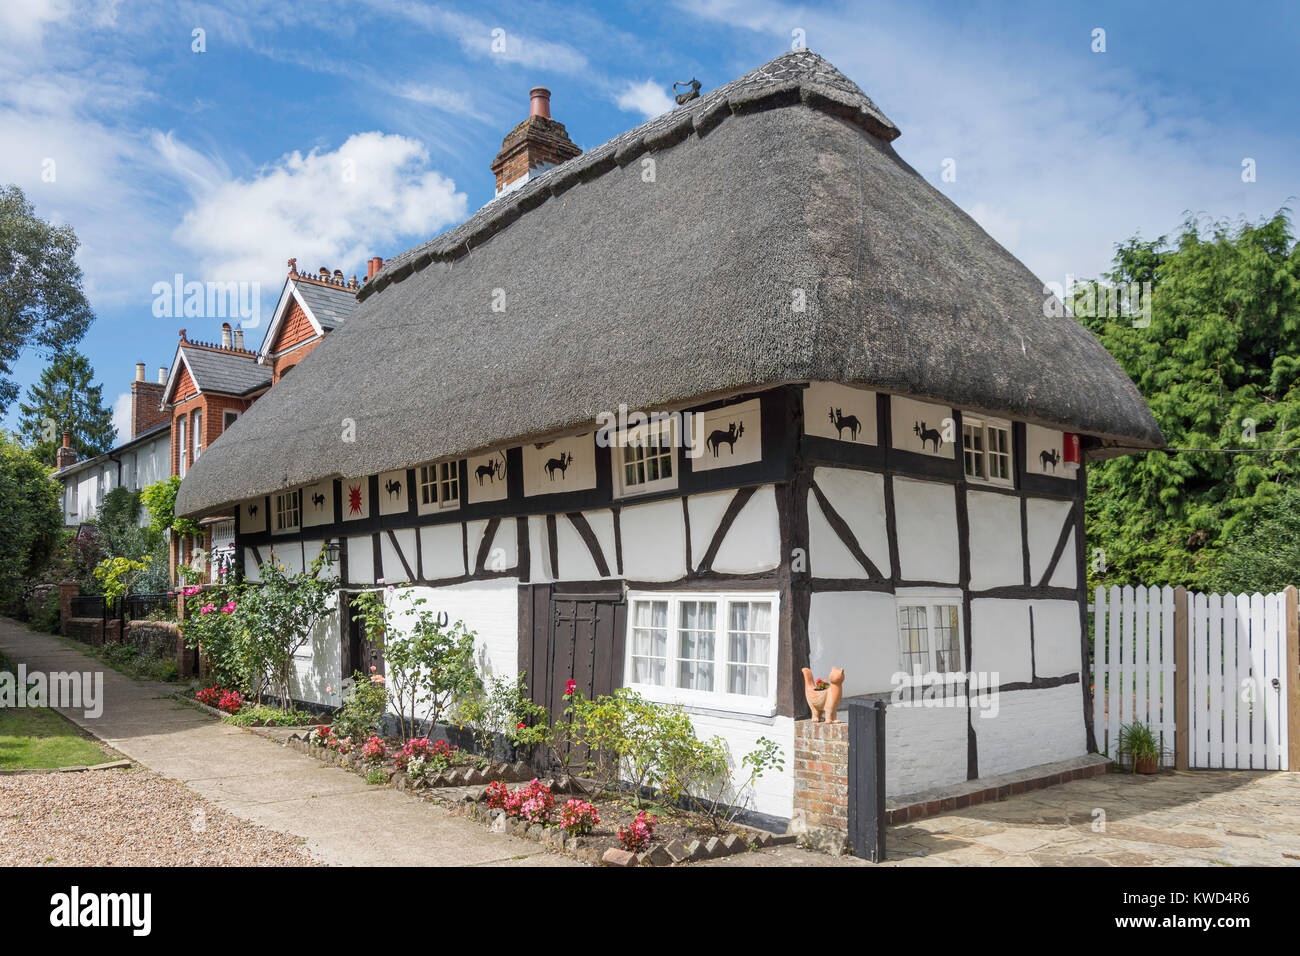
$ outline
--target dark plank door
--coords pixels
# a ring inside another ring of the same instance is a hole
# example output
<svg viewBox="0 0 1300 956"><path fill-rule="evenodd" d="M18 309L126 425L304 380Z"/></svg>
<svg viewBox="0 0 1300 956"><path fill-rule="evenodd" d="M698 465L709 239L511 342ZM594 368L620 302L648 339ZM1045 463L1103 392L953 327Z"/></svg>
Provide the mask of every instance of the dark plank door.
<svg viewBox="0 0 1300 956"><path fill-rule="evenodd" d="M546 708L553 722L564 720L566 686L570 679L575 680L577 689L589 699L610 693L622 683L626 605L621 592L608 590L607 582L601 590L577 590L570 584L563 592L550 585L534 586L529 604L532 615L531 641L527 651L521 647L520 666L526 672L532 699ZM580 765L586 754L573 754L574 761Z"/></svg>

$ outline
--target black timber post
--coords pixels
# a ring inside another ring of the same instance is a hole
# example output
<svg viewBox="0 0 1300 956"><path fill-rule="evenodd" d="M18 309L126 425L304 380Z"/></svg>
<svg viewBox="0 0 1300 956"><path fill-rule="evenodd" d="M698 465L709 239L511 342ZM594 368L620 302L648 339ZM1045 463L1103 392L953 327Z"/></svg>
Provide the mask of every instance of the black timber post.
<svg viewBox="0 0 1300 956"><path fill-rule="evenodd" d="M849 744L848 767L848 838L854 855L875 862L882 862L885 857L885 831L886 817L885 794L885 702L877 700L866 701L846 700Z"/></svg>

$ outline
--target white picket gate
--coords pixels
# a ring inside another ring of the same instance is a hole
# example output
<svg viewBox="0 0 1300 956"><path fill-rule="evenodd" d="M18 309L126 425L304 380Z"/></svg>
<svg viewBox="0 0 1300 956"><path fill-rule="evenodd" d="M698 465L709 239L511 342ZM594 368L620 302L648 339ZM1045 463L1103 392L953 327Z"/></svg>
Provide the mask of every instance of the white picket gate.
<svg viewBox="0 0 1300 956"><path fill-rule="evenodd" d="M1186 635L1175 630L1175 589L1138 586L1096 590L1094 610L1094 727L1099 751L1116 758L1121 726L1138 720L1153 729L1165 749L1164 765L1173 765L1177 735L1188 734L1188 766L1202 768L1286 770L1288 766L1288 717L1287 618L1285 594L1224 595L1187 593ZM1175 704L1177 641L1187 640L1187 727L1178 726Z"/></svg>

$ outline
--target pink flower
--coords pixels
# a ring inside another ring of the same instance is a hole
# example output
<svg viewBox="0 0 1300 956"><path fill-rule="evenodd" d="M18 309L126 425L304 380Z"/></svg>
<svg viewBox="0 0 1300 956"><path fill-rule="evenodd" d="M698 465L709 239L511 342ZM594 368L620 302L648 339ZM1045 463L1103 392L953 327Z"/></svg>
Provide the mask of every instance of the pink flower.
<svg viewBox="0 0 1300 956"><path fill-rule="evenodd" d="M377 670L377 666L373 665L370 668L370 672L375 673Z"/></svg>
<svg viewBox="0 0 1300 956"><path fill-rule="evenodd" d="M575 693L576 687L576 679L571 679L567 681L566 686L565 696L571 696Z"/></svg>
<svg viewBox="0 0 1300 956"><path fill-rule="evenodd" d="M200 608L200 614L205 615L215 610L215 604L210 603Z"/></svg>
<svg viewBox="0 0 1300 956"><path fill-rule="evenodd" d="M235 602L233 601L228 602L225 606L221 608L221 612L227 614L231 613L235 610L236 606Z"/></svg>

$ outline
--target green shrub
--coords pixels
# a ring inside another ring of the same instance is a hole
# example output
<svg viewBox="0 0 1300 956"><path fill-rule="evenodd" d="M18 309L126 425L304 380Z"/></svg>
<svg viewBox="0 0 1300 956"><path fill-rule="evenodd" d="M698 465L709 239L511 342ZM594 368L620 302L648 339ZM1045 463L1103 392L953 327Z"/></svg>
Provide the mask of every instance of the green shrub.
<svg viewBox="0 0 1300 956"><path fill-rule="evenodd" d="M33 612L29 623L32 628L39 631L52 634L59 633L61 629L61 604L59 592L56 588L47 591L43 600L34 602Z"/></svg>
<svg viewBox="0 0 1300 956"><path fill-rule="evenodd" d="M387 708L387 690L382 678L376 680L357 671L345 683L343 704L333 716L332 729L337 737L349 737L356 741L362 741L380 730Z"/></svg>

